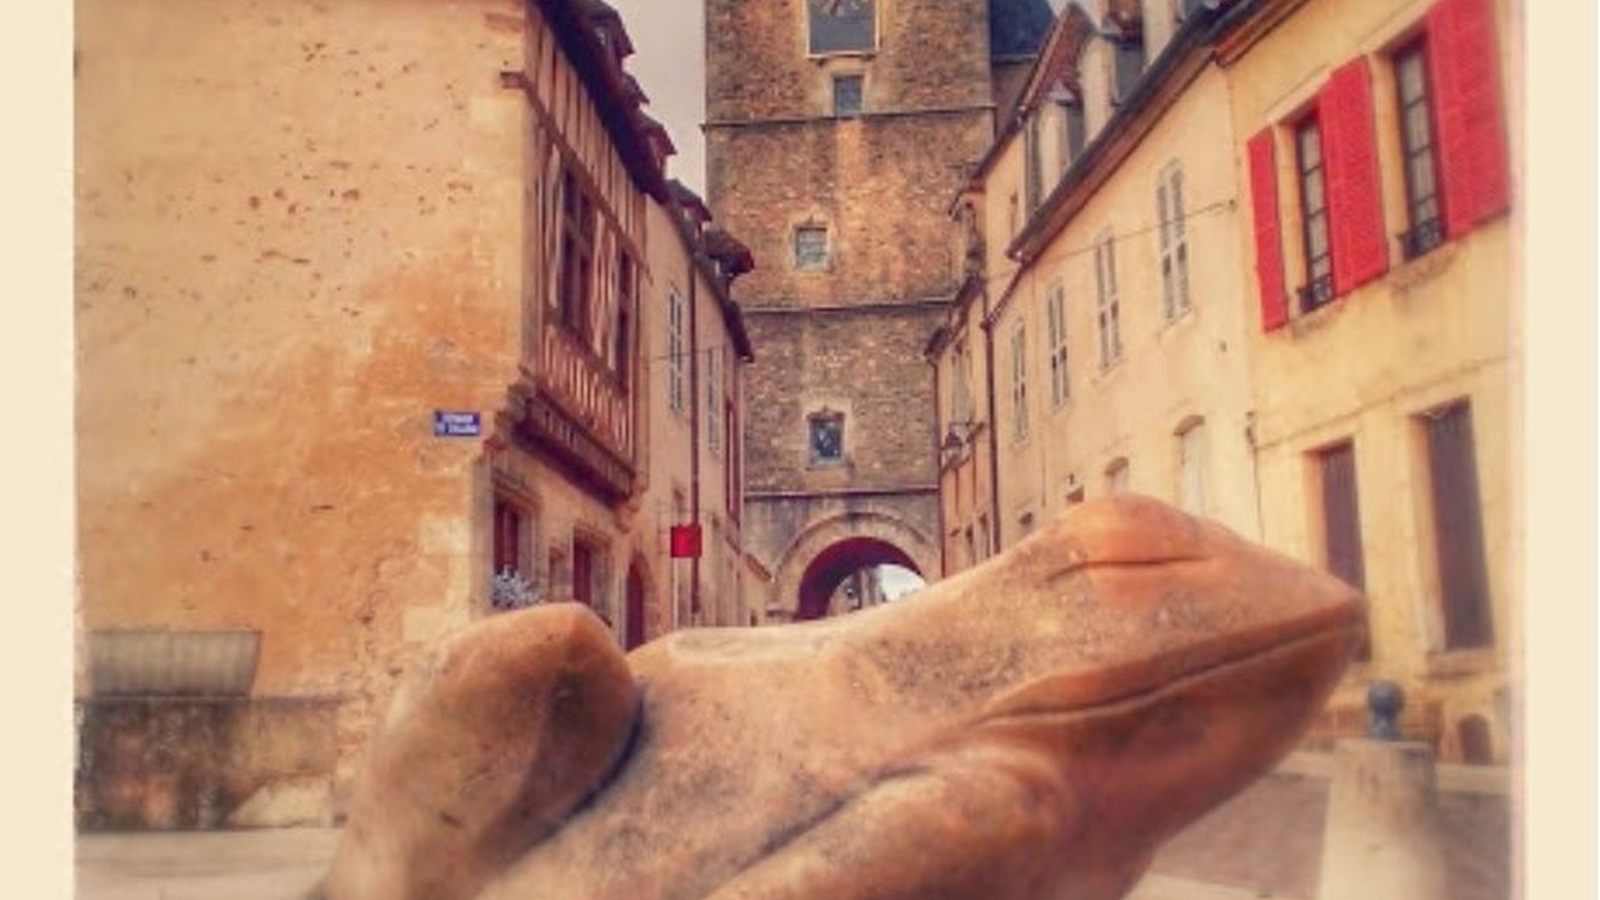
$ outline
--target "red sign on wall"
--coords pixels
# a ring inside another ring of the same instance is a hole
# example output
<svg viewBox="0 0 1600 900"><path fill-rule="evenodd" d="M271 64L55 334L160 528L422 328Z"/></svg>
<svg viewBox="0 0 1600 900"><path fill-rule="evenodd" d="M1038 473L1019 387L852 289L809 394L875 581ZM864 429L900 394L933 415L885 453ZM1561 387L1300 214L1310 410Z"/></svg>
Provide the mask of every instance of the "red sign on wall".
<svg viewBox="0 0 1600 900"><path fill-rule="evenodd" d="M675 558L697 558L701 556L702 542L700 525L697 523L673 525L670 530L670 557Z"/></svg>

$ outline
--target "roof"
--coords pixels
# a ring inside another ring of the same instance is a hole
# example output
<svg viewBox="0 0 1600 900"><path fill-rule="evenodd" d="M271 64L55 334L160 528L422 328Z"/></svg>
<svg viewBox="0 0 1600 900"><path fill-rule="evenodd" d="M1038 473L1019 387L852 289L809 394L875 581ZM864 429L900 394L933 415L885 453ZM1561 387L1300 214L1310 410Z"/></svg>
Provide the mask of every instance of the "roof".
<svg viewBox="0 0 1600 900"><path fill-rule="evenodd" d="M1030 57L1037 52L1055 17L1047 0L990 0L989 11L990 53L993 58Z"/></svg>
<svg viewBox="0 0 1600 900"><path fill-rule="evenodd" d="M632 178L642 191L665 203L668 195L664 170L667 156L675 151L664 128L639 108L647 99L636 81L623 70L623 59L634 51L617 10L602 0L537 0L570 63L574 66L596 106L602 122Z"/></svg>

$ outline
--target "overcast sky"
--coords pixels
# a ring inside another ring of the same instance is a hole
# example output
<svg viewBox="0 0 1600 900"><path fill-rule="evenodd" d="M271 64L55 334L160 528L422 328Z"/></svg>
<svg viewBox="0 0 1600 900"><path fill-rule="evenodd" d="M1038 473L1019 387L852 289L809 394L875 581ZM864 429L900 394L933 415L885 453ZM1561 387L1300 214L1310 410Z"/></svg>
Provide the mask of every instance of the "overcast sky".
<svg viewBox="0 0 1600 900"><path fill-rule="evenodd" d="M622 16L636 52L624 65L639 82L651 100L645 110L667 126L678 153L669 161L669 174L704 195L704 152L700 124L704 121L703 0L609 0Z"/></svg>

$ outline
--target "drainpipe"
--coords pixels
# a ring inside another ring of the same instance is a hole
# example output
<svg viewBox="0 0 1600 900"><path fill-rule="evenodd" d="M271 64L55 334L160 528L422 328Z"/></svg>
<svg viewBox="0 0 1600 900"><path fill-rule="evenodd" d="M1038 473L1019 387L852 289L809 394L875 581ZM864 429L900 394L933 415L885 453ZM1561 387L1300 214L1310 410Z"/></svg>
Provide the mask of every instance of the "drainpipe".
<svg viewBox="0 0 1600 900"><path fill-rule="evenodd" d="M1263 503L1259 468L1260 456L1255 410L1246 411L1244 434L1250 453L1256 516L1256 540L1265 543Z"/></svg>
<svg viewBox="0 0 1600 900"><path fill-rule="evenodd" d="M983 290L983 315L981 321L984 333L986 380L985 397L990 471L989 475L990 549L991 554L1001 552L1001 541L1000 488L998 458L998 431L996 418L995 383L995 349L993 332L994 324L991 318L990 297L987 284Z"/></svg>
<svg viewBox="0 0 1600 900"><path fill-rule="evenodd" d="M690 396L689 400L690 428L690 522L700 529L700 514L699 399L701 386L699 380L699 346L697 322L698 299L697 295L698 275L696 264L697 250L691 250L687 270L688 288L689 374ZM700 552L690 557L690 577L691 623L700 624L701 605L700 584ZM704 550L705 534L700 532L700 551Z"/></svg>
<svg viewBox="0 0 1600 900"><path fill-rule="evenodd" d="M933 410L932 439L936 478L936 504L940 577L945 577L949 574L947 561L944 477L945 473L943 463L939 425L942 406L940 392L939 371L937 358L927 360L930 366L932 381Z"/></svg>

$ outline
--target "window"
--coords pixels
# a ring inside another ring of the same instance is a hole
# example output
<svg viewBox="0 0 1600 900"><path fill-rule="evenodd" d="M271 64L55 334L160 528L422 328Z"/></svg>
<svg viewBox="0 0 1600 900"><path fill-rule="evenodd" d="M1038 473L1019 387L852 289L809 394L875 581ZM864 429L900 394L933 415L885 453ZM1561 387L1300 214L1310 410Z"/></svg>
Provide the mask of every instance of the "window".
<svg viewBox="0 0 1600 900"><path fill-rule="evenodd" d="M1302 312L1307 312L1328 302L1333 296L1332 261L1324 174L1321 126L1315 114L1302 120L1294 129L1301 218L1302 242L1305 262L1306 282L1298 291Z"/></svg>
<svg viewBox="0 0 1600 900"><path fill-rule="evenodd" d="M1445 649L1493 646L1493 631L1476 466L1470 404L1461 401L1423 416L1435 559L1443 622Z"/></svg>
<svg viewBox="0 0 1600 900"><path fill-rule="evenodd" d="M862 112L864 103L863 96L864 80L862 75L840 75L832 78L832 102L834 115L841 117L855 116Z"/></svg>
<svg viewBox="0 0 1600 900"><path fill-rule="evenodd" d="M1115 495L1127 492L1129 488L1130 468L1128 460L1124 458L1119 458L1112 461L1105 470L1107 493Z"/></svg>
<svg viewBox="0 0 1600 900"><path fill-rule="evenodd" d="M1111 38L1112 48L1111 60L1112 102L1119 103L1127 99L1136 87L1145 67L1146 57L1142 29L1137 26L1125 30L1118 36Z"/></svg>
<svg viewBox="0 0 1600 900"><path fill-rule="evenodd" d="M1208 511L1206 428L1203 420L1191 419L1184 424L1177 433L1178 453L1178 501L1181 508L1194 515L1205 515Z"/></svg>
<svg viewBox="0 0 1600 900"><path fill-rule="evenodd" d="M1120 328L1113 235L1107 230L1095 243L1095 266L1097 301L1097 327L1099 338L1100 364L1102 370L1111 368L1121 358Z"/></svg>
<svg viewBox="0 0 1600 900"><path fill-rule="evenodd" d="M875 0L807 0L809 42L809 52L813 55L868 52L876 47Z"/></svg>
<svg viewBox="0 0 1600 900"><path fill-rule="evenodd" d="M1438 189L1431 94L1426 67L1426 45L1421 38L1401 49L1394 57L1394 74L1398 96L1399 128L1409 229L1401 235L1403 255L1408 259L1418 257L1443 243L1444 229Z"/></svg>
<svg viewBox="0 0 1600 900"><path fill-rule="evenodd" d="M1373 125L1374 109L1368 60L1360 56L1335 69L1316 98L1312 114L1322 132L1321 152L1326 170L1327 241L1331 255L1331 295L1341 296L1387 271L1389 246L1381 203L1380 163L1402 168L1408 221L1399 241L1404 255L1412 258L1507 211L1511 202L1506 128L1501 109L1498 42L1492 0L1437 0L1426 13L1420 34L1398 48L1392 57L1399 115L1401 159L1380 160ZM1279 328L1290 319L1278 214L1275 124L1252 136L1248 143L1257 268L1264 330ZM1311 300L1318 301L1316 273L1307 268Z"/></svg>
<svg viewBox="0 0 1600 900"><path fill-rule="evenodd" d="M1052 407L1061 407L1069 397L1064 290L1060 281L1055 281L1050 287L1047 297L1047 306L1051 392Z"/></svg>
<svg viewBox="0 0 1600 900"><path fill-rule="evenodd" d="M805 225L797 228L794 233L794 266L797 271L826 271L828 262L827 229L821 226Z"/></svg>
<svg viewBox="0 0 1600 900"><path fill-rule="evenodd" d="M1354 450L1351 442L1344 442L1315 453L1314 462L1320 493L1320 509L1324 564L1329 571L1358 589L1364 588L1364 568Z"/></svg>
<svg viewBox="0 0 1600 900"><path fill-rule="evenodd" d="M682 415L685 410L685 363L686 359L685 336L685 313L683 297L677 286L673 285L669 290L668 327L668 392L669 405L673 412Z"/></svg>
<svg viewBox="0 0 1600 900"><path fill-rule="evenodd" d="M594 205L575 172L570 169L562 174L562 211L559 308L559 320L565 328L587 341L590 336L589 311L593 278L596 213Z"/></svg>
<svg viewBox="0 0 1600 900"><path fill-rule="evenodd" d="M724 396L724 411L725 445L727 449L727 460L724 468L726 510L731 521L738 522L740 517L742 476L738 440L738 425L735 405L731 397Z"/></svg>
<svg viewBox="0 0 1600 900"><path fill-rule="evenodd" d="M970 356L963 345L956 345L952 351L952 358L951 423L970 423L972 415L971 375L970 370Z"/></svg>
<svg viewBox="0 0 1600 900"><path fill-rule="evenodd" d="M1024 152L1025 160L1024 183L1024 204L1027 216L1031 216L1041 203L1043 192L1043 152L1041 136L1042 110L1036 110L1028 116L1024 132Z"/></svg>
<svg viewBox="0 0 1600 900"><path fill-rule="evenodd" d="M1007 212L1008 222L1009 238L1014 240L1020 232L1022 222L1018 194L1014 192L1009 195Z"/></svg>
<svg viewBox="0 0 1600 900"><path fill-rule="evenodd" d="M630 381L632 335L630 331L633 319L633 311L636 301L635 287L636 281L633 260L623 251L619 250L616 271L617 290L616 329L611 350L612 354L611 365L621 384L626 388Z"/></svg>
<svg viewBox="0 0 1600 900"><path fill-rule="evenodd" d="M1159 176L1157 195L1159 234L1159 253L1162 279L1163 311L1167 323L1174 321L1190 308L1187 243L1185 231L1182 168L1175 162L1168 165Z"/></svg>
<svg viewBox="0 0 1600 900"><path fill-rule="evenodd" d="M1301 231L1298 236L1304 281L1297 291L1296 315L1312 311L1382 275L1388 269L1388 240L1385 233L1370 73L1366 58L1360 56L1335 70L1315 99L1312 109L1285 131L1292 151ZM1264 331L1282 327L1291 316L1278 214L1275 128L1269 127L1250 139L1248 145L1258 278Z"/></svg>
<svg viewBox="0 0 1600 900"><path fill-rule="evenodd" d="M807 417L809 460L812 465L829 465L841 463L844 458L843 446L844 438L844 413L825 410Z"/></svg>
<svg viewBox="0 0 1600 900"><path fill-rule="evenodd" d="M1065 150L1062 156L1061 164L1064 169L1081 156L1086 145L1087 140L1085 116L1081 99L1076 95L1063 91L1057 100L1062 112L1061 120L1063 129L1060 139Z"/></svg>
<svg viewBox="0 0 1600 900"><path fill-rule="evenodd" d="M532 575L524 547L525 541L525 518L522 510L513 502L503 496L495 496L493 503L493 533L492 540L493 574L499 574L508 570L528 577Z"/></svg>
<svg viewBox="0 0 1600 900"><path fill-rule="evenodd" d="M722 406L719 358L720 349L712 348L706 351L705 393L706 399L706 433L708 452L715 457L720 454L721 426L720 417Z"/></svg>
<svg viewBox="0 0 1600 900"><path fill-rule="evenodd" d="M1019 323L1013 331L1011 341L1013 438L1019 441L1027 438L1029 429L1027 395L1027 353L1025 324Z"/></svg>
<svg viewBox="0 0 1600 900"><path fill-rule="evenodd" d="M574 600L596 610L604 616L604 611L596 605L601 597L599 583L601 576L600 554L598 548L588 540L575 536L573 540L571 553L572 595Z"/></svg>

